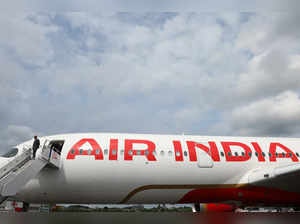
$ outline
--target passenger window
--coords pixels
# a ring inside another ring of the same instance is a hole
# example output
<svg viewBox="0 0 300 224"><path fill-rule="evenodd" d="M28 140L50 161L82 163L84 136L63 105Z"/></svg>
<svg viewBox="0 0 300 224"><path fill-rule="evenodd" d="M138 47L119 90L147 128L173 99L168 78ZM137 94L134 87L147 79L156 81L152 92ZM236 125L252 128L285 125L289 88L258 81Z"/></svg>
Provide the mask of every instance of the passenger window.
<svg viewBox="0 0 300 224"><path fill-rule="evenodd" d="M184 156L187 157L188 155L186 151L184 151Z"/></svg>
<svg viewBox="0 0 300 224"><path fill-rule="evenodd" d="M180 156L180 152L177 151L176 154L177 158L178 157Z"/></svg>
<svg viewBox="0 0 300 224"><path fill-rule="evenodd" d="M262 156L265 157L265 153L263 152L262 151Z"/></svg>
<svg viewBox="0 0 300 224"><path fill-rule="evenodd" d="M98 148L96 151L97 156L98 155L100 154L100 150Z"/></svg>
<svg viewBox="0 0 300 224"><path fill-rule="evenodd" d="M245 156L245 152L242 152L242 156Z"/></svg>
<svg viewBox="0 0 300 224"><path fill-rule="evenodd" d="M239 153L235 152L235 156L238 156L238 154Z"/></svg>
<svg viewBox="0 0 300 224"><path fill-rule="evenodd" d="M114 150L116 149L112 150L112 155L116 155L116 150Z"/></svg>
<svg viewBox="0 0 300 224"><path fill-rule="evenodd" d="M228 156L231 157L231 152L228 152Z"/></svg>
<svg viewBox="0 0 300 224"><path fill-rule="evenodd" d="M105 149L104 152L105 155L109 154L108 153L108 149Z"/></svg>
<svg viewBox="0 0 300 224"><path fill-rule="evenodd" d="M252 154L251 151L250 153L249 151L248 154L251 158Z"/></svg>
<svg viewBox="0 0 300 224"><path fill-rule="evenodd" d="M92 150L90 148L88 151L88 154L91 154Z"/></svg>
<svg viewBox="0 0 300 224"><path fill-rule="evenodd" d="M75 149L72 149L71 152L73 154L75 154Z"/></svg>
<svg viewBox="0 0 300 224"><path fill-rule="evenodd" d="M149 155L149 151L147 149L145 152L146 157L147 156Z"/></svg>
<svg viewBox="0 0 300 224"><path fill-rule="evenodd" d="M81 149L79 150L80 154L83 154L83 149Z"/></svg>
<svg viewBox="0 0 300 224"><path fill-rule="evenodd" d="M224 153L222 152L220 153L222 157L224 157Z"/></svg>
<svg viewBox="0 0 300 224"><path fill-rule="evenodd" d="M272 157L272 153L269 153L269 156Z"/></svg>
<svg viewBox="0 0 300 224"><path fill-rule="evenodd" d="M293 157L292 153L289 153L290 157Z"/></svg>
<svg viewBox="0 0 300 224"><path fill-rule="evenodd" d="M141 155L141 151L139 150L137 150L137 155Z"/></svg>
<svg viewBox="0 0 300 224"><path fill-rule="evenodd" d="M131 150L130 149L128 153L130 154L128 155L133 155L133 151Z"/></svg>
<svg viewBox="0 0 300 224"><path fill-rule="evenodd" d="M277 152L275 153L276 157L278 157L278 153Z"/></svg>
<svg viewBox="0 0 300 224"><path fill-rule="evenodd" d="M258 158L258 153L256 152L255 153L255 154Z"/></svg>
<svg viewBox="0 0 300 224"><path fill-rule="evenodd" d="M299 157L299 153L297 151L296 156Z"/></svg>

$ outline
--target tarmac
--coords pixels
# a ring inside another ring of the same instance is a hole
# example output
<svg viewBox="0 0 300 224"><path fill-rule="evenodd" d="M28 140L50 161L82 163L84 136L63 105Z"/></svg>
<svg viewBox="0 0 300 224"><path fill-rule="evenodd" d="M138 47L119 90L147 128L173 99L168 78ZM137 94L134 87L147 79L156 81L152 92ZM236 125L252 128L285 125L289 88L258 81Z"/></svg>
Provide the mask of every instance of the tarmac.
<svg viewBox="0 0 300 224"><path fill-rule="evenodd" d="M2 212L0 215L0 223L19 224L17 223L44 224L52 223L59 224L63 224L70 223L74 224L107 223L111 224L114 223L120 223L124 224L127 223L134 224L149 223L154 224L165 223L179 224L191 223L200 224L198 223L219 224L260 224L280 224L299 223L300 219L300 213L162 213L158 212L154 213L131 212L131 213L118 212L96 213L64 213L60 212L48 213L31 212L25 213L16 213Z"/></svg>

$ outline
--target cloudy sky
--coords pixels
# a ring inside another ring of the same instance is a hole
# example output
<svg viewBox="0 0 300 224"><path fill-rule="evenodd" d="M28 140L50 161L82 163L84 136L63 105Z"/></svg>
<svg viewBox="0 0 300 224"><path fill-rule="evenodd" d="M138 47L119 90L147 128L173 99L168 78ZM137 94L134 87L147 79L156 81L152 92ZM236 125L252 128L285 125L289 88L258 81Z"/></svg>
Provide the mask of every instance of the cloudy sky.
<svg viewBox="0 0 300 224"><path fill-rule="evenodd" d="M267 136L300 136L300 44L299 13L275 12L261 13L257 12L169 13L156 12L122 13L103 14L99 13L18 13L13 14L0 14L0 132L1 150L30 138L35 134L43 135L74 132L126 132L145 133L215 135Z"/></svg>

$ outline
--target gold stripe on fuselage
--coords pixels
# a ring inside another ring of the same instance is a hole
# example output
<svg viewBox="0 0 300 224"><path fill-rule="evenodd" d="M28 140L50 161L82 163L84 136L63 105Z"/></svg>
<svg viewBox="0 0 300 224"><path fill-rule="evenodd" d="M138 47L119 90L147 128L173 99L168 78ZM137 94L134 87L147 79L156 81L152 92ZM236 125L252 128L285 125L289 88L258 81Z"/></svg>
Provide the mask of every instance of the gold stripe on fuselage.
<svg viewBox="0 0 300 224"><path fill-rule="evenodd" d="M148 185L137 188L130 192L120 203L124 204L128 202L134 195L143 191L150 190L155 190L159 189L164 190L186 189L191 189L212 188L238 188L243 187L248 185L246 184L224 184L200 185L196 185L192 184L190 185Z"/></svg>

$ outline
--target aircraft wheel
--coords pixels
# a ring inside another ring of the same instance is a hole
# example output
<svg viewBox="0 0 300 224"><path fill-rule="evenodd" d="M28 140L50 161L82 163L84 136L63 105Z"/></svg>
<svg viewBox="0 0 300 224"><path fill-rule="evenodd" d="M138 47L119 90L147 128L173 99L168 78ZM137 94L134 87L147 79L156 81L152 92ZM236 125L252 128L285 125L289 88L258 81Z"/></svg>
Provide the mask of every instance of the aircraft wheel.
<svg viewBox="0 0 300 224"><path fill-rule="evenodd" d="M194 205L193 203L192 210L194 212L200 212L201 211L200 204L199 203L195 203Z"/></svg>
<svg viewBox="0 0 300 224"><path fill-rule="evenodd" d="M23 202L23 206L22 211L24 212L28 212L29 210L29 208L30 204L26 202Z"/></svg>

